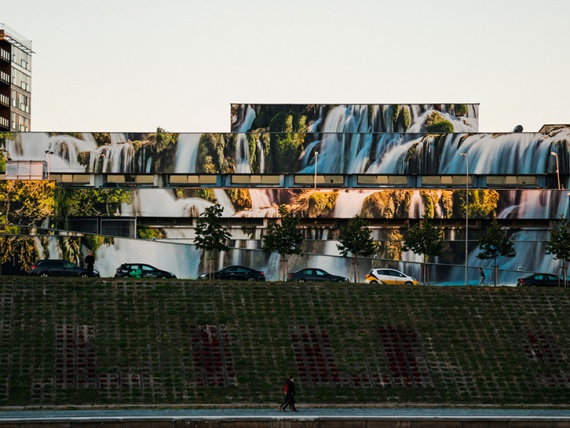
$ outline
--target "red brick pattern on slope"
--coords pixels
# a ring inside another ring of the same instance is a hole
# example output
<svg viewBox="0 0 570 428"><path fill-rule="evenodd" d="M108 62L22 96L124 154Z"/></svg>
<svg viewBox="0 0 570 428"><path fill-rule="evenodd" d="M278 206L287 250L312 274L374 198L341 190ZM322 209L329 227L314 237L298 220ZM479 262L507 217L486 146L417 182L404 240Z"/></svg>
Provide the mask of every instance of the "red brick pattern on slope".
<svg viewBox="0 0 570 428"><path fill-rule="evenodd" d="M200 387L204 386L215 387L225 387L237 385L237 381L235 372L233 359L230 346L230 338L226 327L213 325L194 325L190 327L190 333L192 345L193 361L196 385Z"/></svg>

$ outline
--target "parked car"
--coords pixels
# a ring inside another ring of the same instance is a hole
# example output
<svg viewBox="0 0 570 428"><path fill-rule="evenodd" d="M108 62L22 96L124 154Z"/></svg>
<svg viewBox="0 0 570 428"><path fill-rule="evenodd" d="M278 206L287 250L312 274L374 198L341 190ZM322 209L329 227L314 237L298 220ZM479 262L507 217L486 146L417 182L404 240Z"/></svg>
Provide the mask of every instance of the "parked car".
<svg viewBox="0 0 570 428"><path fill-rule="evenodd" d="M377 269L371 269L365 278L365 283L374 284L401 285L418 285L420 281L399 271L394 269L386 268L379 268Z"/></svg>
<svg viewBox="0 0 570 428"><path fill-rule="evenodd" d="M293 272L288 274L287 281L296 281L303 282L307 281L336 282L349 282L348 278L331 274L322 269L316 268L308 268Z"/></svg>
<svg viewBox="0 0 570 428"><path fill-rule="evenodd" d="M236 280L259 281L265 281L265 275L263 271L256 270L248 267L243 266L231 265L233 266L228 266L218 271L213 273L213 279ZM204 273L199 276L200 279L205 279L210 278L210 273Z"/></svg>
<svg viewBox="0 0 570 428"><path fill-rule="evenodd" d="M31 275L35 275L45 277L51 276L58 277L64 276L79 277L89 277L88 270L77 265L76 264L66 260L48 259L44 260L40 260L33 264L30 271ZM100 275L98 271L94 269L93 274L94 277L99 277Z"/></svg>
<svg viewBox="0 0 570 428"><path fill-rule="evenodd" d="M124 263L119 266L116 270L115 277L147 278L176 278L176 275L170 272L162 270L148 264L138 263Z"/></svg>
<svg viewBox="0 0 570 428"><path fill-rule="evenodd" d="M534 274L518 279L517 286L526 286L549 287L554 287L563 286L563 278L553 274L545 273L534 273Z"/></svg>

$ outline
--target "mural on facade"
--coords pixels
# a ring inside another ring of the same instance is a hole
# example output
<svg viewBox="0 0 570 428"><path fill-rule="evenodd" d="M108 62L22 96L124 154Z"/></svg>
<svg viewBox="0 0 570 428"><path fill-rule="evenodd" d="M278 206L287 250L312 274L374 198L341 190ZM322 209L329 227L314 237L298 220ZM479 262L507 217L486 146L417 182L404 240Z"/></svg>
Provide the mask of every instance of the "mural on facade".
<svg viewBox="0 0 570 428"><path fill-rule="evenodd" d="M13 160L46 160L46 151L52 152L49 159L51 173L200 174L313 174L316 167L318 174L414 174L429 175L466 173L465 153L468 157L470 174L486 175L501 174L555 174L558 159L560 175L567 176L570 172L570 128L557 128L545 134L539 133L468 134L464 133L439 134L395 133L325 133L315 134L303 133L181 134L160 133L150 134L89 133L75 134L19 133L1 143ZM550 153L557 153L556 160Z"/></svg>
<svg viewBox="0 0 570 428"><path fill-rule="evenodd" d="M48 181L8 181L0 183L0 206L3 222L0 238L2 264L15 259L24 271L38 258L61 258L81 264L88 250L94 251L97 259L96 266L103 276L113 276L116 268L123 262L145 262L176 273L179 278L196 278L203 269L202 253L192 245L193 229L190 221L186 226L138 227L138 240L86 234L59 230L58 222L67 216L82 218L108 216L159 216L161 208L171 217L196 217L206 206L220 201L215 195L224 195L227 204L229 197L224 189L189 190L185 189L66 189ZM225 205L232 216L267 216L281 202L286 203L296 216L312 218L351 218L355 213L371 219L394 218L462 218L465 213L465 190L357 190L297 190L275 189L273 207L244 208L240 212L232 205ZM469 213L473 220L486 218L553 219L564 216L568 219L569 205L565 190L509 190L479 189L470 191ZM518 269L555 272L560 264L550 256L536 257L543 254L549 231L535 228L531 230L511 230L510 234L517 249L517 256L504 262L502 268L510 273L502 277L504 281L517 281ZM277 279L278 256L263 254L259 236L245 227L232 228L232 251L218 255L217 265L248 264L265 270L269 279ZM350 268L349 260L340 258L333 229L321 229L318 236L307 236L303 257L293 256L290 261L291 270L315 265L346 275ZM402 230L398 228L375 229L374 236L378 243L377 259L371 258L361 262L362 277L375 260L412 273L419 269L420 257L401 251ZM455 239L453 230L446 232L447 251L434 262L446 269L437 269L432 276L434 281L442 282L455 280L462 276L464 242ZM489 267L489 263L477 259L478 246L476 237L471 237L468 263L474 271L477 266ZM212 192L210 200L201 195L175 195L177 191ZM245 192L259 189L240 189Z"/></svg>
<svg viewBox="0 0 570 428"><path fill-rule="evenodd" d="M450 132L478 132L478 104L355 104L335 105L313 104L308 105L290 104L232 104L231 109L231 132L249 132L253 130L261 132L308 132L312 133L327 132L354 133L398 133L409 132L416 133L431 132L435 133Z"/></svg>

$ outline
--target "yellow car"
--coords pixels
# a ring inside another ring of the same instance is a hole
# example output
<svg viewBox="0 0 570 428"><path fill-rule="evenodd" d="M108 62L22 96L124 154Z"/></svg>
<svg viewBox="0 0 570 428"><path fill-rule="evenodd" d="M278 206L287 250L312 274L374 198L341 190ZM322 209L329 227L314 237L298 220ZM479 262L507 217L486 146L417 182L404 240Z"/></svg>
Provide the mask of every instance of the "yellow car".
<svg viewBox="0 0 570 428"><path fill-rule="evenodd" d="M373 269L366 275L365 279L365 283L372 284L402 285L413 285L415 286L419 284L419 281L414 278L394 269L384 268L377 269Z"/></svg>

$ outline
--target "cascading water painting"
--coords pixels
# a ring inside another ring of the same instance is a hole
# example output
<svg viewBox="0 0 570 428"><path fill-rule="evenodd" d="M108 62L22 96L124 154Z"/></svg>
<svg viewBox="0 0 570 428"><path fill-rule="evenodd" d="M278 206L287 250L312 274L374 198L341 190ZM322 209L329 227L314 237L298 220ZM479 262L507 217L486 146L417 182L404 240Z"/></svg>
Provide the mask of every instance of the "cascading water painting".
<svg viewBox="0 0 570 428"><path fill-rule="evenodd" d="M48 151L51 175L80 174L91 177L88 187L63 187L53 199L54 213L34 220L35 224L48 224L62 211L71 219L136 219L139 240L116 237L93 249L95 239L81 245L81 251L96 249L97 267L104 276L111 276L120 262L146 262L174 272L181 278L196 278L203 268L202 253L193 246L194 220L215 202L223 207L223 218L234 219L227 224L236 246L227 254L222 254L217 264L248 263L265 270L269 279L277 279L278 257L261 252L261 239L269 221L278 216L278 206L285 205L298 219L315 219L314 224L306 226L306 254L289 259L289 270L310 266L322 267L347 277L351 261L340 258L336 246L339 228L356 214L370 220L374 238L386 248L393 238L390 231L426 217L458 225L465 216L465 182L431 186L430 178L442 176L471 176L469 211L474 230L469 241L468 262L477 281L477 267L491 268L491 262L477 259L479 229L492 218L513 222L508 232L518 252L514 258L501 260L502 284L514 284L522 271L557 272L560 263L549 254L539 258L549 237L549 222L569 215L569 188L570 128L562 126L538 133L478 133L478 104L426 104L422 105L232 105L232 133L170 133L161 129L154 133L12 133L0 140L0 145L13 161L45 160ZM433 261L431 279L437 283L462 283L464 265L461 229L454 225L444 233L448 250ZM378 254L359 263L360 277L372 266L388 265L418 276L422 258L408 251L395 256L379 250ZM98 187L108 174L150 176L150 186L138 185L136 180L115 190ZM404 177L398 183L362 181L362 176ZM215 177L204 186L201 181L178 183L176 176ZM311 176L344 177L339 181L312 186ZM498 177L514 177L515 185L493 185ZM5 222L18 223L13 210L3 210ZM49 258L65 256L57 245L50 245ZM262 177L255 182L240 181L233 185L233 177ZM264 184L263 177L271 175L281 177L278 182ZM298 186L292 177L309 177ZM561 189L552 185L556 173ZM57 204L65 204L64 212Z"/></svg>

